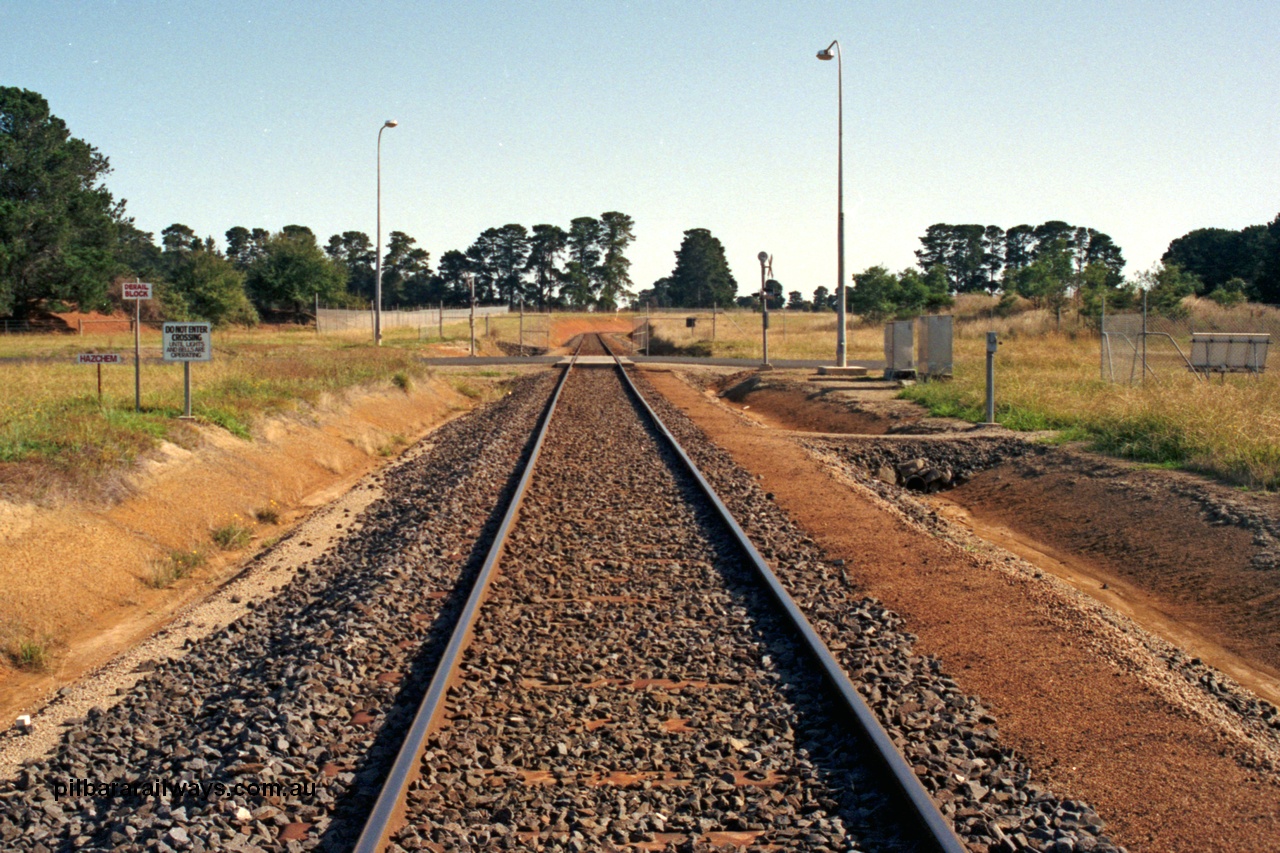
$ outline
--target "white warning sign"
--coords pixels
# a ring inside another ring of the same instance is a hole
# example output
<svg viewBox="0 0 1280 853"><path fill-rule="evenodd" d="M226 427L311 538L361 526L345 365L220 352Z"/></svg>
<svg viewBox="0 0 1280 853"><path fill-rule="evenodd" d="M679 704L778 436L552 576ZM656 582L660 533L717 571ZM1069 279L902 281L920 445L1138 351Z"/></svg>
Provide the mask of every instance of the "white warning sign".
<svg viewBox="0 0 1280 853"><path fill-rule="evenodd" d="M148 282L139 282L126 282L122 283L122 295L124 299L141 300L148 300L152 299L152 284Z"/></svg>
<svg viewBox="0 0 1280 853"><path fill-rule="evenodd" d="M164 323L162 328L163 336L163 361L170 362L211 361L211 324L207 322L188 322L186 323Z"/></svg>

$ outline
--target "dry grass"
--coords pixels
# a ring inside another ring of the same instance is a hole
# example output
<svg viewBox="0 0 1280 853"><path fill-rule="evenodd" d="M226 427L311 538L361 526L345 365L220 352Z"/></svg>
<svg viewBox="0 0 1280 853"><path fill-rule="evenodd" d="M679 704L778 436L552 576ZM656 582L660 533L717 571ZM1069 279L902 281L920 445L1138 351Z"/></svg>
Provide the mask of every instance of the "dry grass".
<svg viewBox="0 0 1280 853"><path fill-rule="evenodd" d="M763 352L762 318L759 313L745 310L721 311L713 315L709 310L697 311L657 312L651 315L654 329L651 351L654 355L676 353L692 354L707 357L761 359ZM773 310L770 314L769 347L771 359L834 359L838 320L833 312L816 313ZM883 339L880 327L862 327L851 316L847 336L850 359L883 359ZM635 322L642 322L647 315L635 314ZM687 318L695 319L695 326L687 327Z"/></svg>
<svg viewBox="0 0 1280 853"><path fill-rule="evenodd" d="M904 394L929 406L935 413L981 420L985 389L985 334L988 329L999 331L1002 342L996 360L997 420L1013 429L1058 429L1063 439L1080 439L1105 452L1145 462L1197 470L1247 488L1280 488L1280 377L1273 372L1257 377L1237 375L1205 382L1194 378L1168 343L1151 344L1151 361L1157 371L1142 384L1128 384L1131 358L1118 350L1114 360L1118 382L1103 381L1099 336L1082 329L1054 332L1054 319L1045 312L1029 311L1008 318L984 319L962 316L956 323L954 382L917 385ZM1191 310L1213 310L1215 321L1237 328L1255 327L1277 311L1250 306L1227 313L1212 303L1198 301ZM1204 315L1197 322L1207 327L1211 319Z"/></svg>
<svg viewBox="0 0 1280 853"><path fill-rule="evenodd" d="M134 373L131 364L103 367L103 401L97 402L95 368L71 363L75 353L91 351L124 353L131 362L132 336L123 334L94 336L40 335L0 335L0 369L4 376L4 394L0 396L0 490L26 498L58 481L83 489L156 446L162 439L186 445L195 440L192 429L177 419L183 404L181 365L158 362L161 335L149 330L143 336L141 412L134 412ZM214 361L192 365L193 414L204 423L217 425L242 438L249 438L253 420L261 415L291 411L353 386L387 382L407 391L426 371L417 358L417 330L394 330L382 348L370 347L366 337L321 336L304 329L265 329L214 333Z"/></svg>

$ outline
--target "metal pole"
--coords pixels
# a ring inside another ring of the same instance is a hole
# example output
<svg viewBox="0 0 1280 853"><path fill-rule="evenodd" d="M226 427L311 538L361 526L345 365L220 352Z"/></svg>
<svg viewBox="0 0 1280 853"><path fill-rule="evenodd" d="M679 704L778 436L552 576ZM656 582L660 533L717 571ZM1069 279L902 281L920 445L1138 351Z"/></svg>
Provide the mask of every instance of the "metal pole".
<svg viewBox="0 0 1280 853"><path fill-rule="evenodd" d="M99 405L101 406L103 393L102 388L102 365L100 361L97 365L97 393Z"/></svg>
<svg viewBox="0 0 1280 853"><path fill-rule="evenodd" d="M767 366L769 362L768 339L769 315L766 288L766 267L769 257L767 253L762 251L757 255L761 265L761 285L760 292L762 312L762 364Z"/></svg>
<svg viewBox="0 0 1280 853"><path fill-rule="evenodd" d="M188 419L192 418L191 409L190 361L184 361L184 417Z"/></svg>
<svg viewBox="0 0 1280 853"><path fill-rule="evenodd" d="M713 302L712 321L712 355L714 355L714 347L717 336L717 321L718 309L716 303Z"/></svg>
<svg viewBox="0 0 1280 853"><path fill-rule="evenodd" d="M650 356L650 342L652 331L652 302L650 301L647 305L646 327L645 338L645 355Z"/></svg>
<svg viewBox="0 0 1280 853"><path fill-rule="evenodd" d="M377 137L377 166L376 170L377 196L377 206L375 252L375 288L374 329L375 345L380 346L382 341L381 324L381 256L382 252L381 239L381 193L380 170L380 147L382 131L389 127L395 127L399 123L388 119L379 130Z"/></svg>
<svg viewBox="0 0 1280 853"><path fill-rule="evenodd" d="M521 296L519 306L519 348L520 356L523 357L525 353L524 350L524 311L523 296Z"/></svg>
<svg viewBox="0 0 1280 853"><path fill-rule="evenodd" d="M315 322L317 335L320 333L320 324L319 322L320 318L319 313L320 307L318 290L315 295Z"/></svg>
<svg viewBox="0 0 1280 853"><path fill-rule="evenodd" d="M1147 304L1148 292L1144 289L1143 294L1142 327L1142 349L1141 353L1142 361L1142 371L1140 377L1140 384L1145 384L1145 377L1147 369L1147 322L1148 308Z"/></svg>
<svg viewBox="0 0 1280 853"><path fill-rule="evenodd" d="M135 318L134 322L135 338L135 412L140 412L140 303L141 299L135 299Z"/></svg>
<svg viewBox="0 0 1280 853"><path fill-rule="evenodd" d="M838 137L837 196L838 242L837 287L836 291L838 320L836 362L839 367L847 367L847 333L845 255L843 199L843 102L842 79L842 52L838 40L834 40L831 44L817 55L820 60L832 59L834 47L838 73Z"/></svg>
<svg viewBox="0 0 1280 853"><path fill-rule="evenodd" d="M991 330L987 333L986 352L986 394L985 423L989 425L995 424L995 391L994 368L994 357L998 344L997 333Z"/></svg>
<svg viewBox="0 0 1280 853"><path fill-rule="evenodd" d="M443 341L444 338L443 333L443 317L444 305L443 300L441 300L439 309L438 322L438 327L440 340Z"/></svg>
<svg viewBox="0 0 1280 853"><path fill-rule="evenodd" d="M1106 333L1106 294L1104 289L1101 293L1100 346L1100 378L1106 380L1106 344L1107 340Z"/></svg>
<svg viewBox="0 0 1280 853"><path fill-rule="evenodd" d="M470 339L470 353L471 357L475 357L476 353L475 328L475 301L474 280L472 275L468 273L467 278L470 294L470 313L469 317Z"/></svg>

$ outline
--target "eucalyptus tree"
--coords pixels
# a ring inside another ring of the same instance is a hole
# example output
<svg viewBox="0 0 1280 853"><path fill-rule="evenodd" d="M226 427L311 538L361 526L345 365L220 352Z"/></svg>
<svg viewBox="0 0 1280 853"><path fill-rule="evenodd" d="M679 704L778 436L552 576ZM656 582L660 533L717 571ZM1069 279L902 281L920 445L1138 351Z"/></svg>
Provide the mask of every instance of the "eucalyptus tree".
<svg viewBox="0 0 1280 853"><path fill-rule="evenodd" d="M246 287L257 308L288 308L297 314L317 296L329 303L342 303L346 297L346 276L342 265L326 256L309 229L295 228L268 235L262 246L261 254L254 258L246 272Z"/></svg>
<svg viewBox="0 0 1280 853"><path fill-rule="evenodd" d="M124 221L123 200L117 204L103 182L110 170L109 159L85 141L72 137L64 121L51 113L47 101L36 92L13 87L0 87L0 314L13 312L24 316L46 299L74 302L86 308L103 306L112 277L120 270L119 226Z"/></svg>

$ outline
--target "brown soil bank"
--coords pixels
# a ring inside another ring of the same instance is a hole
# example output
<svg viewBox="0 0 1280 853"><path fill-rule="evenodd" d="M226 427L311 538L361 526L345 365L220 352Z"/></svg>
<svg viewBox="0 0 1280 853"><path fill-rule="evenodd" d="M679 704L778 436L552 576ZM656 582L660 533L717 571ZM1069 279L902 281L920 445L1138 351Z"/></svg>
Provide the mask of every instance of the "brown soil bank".
<svg viewBox="0 0 1280 853"><path fill-rule="evenodd" d="M903 615L918 638L917 652L939 656L946 672L994 712L1004 741L1022 754L1048 787L1062 796L1086 799L1108 822L1108 835L1132 851L1280 851L1280 784L1266 764L1275 756L1275 731L1232 713L1230 701L1189 680L1154 649L1160 641L1031 565L966 533L893 485L879 489L851 445L873 445L881 453L927 439L917 436L833 437L831 409L809 420L826 434L820 438L786 431L807 418L794 410L805 405L809 387L800 376L789 394L782 375L768 378L770 393L726 403L716 397L725 386L705 375L685 382L670 373L646 372L653 384L759 480L784 510L813 535L831 559L844 559L849 581ZM1078 470L1075 484L1024 492L1013 514L1073 518L1081 530L1106 517L1113 535L1134 545L1120 556L1135 584L1158 551L1165 561L1152 585L1170 584L1169 595L1202 600L1209 610L1230 611L1217 597L1234 597L1241 621L1274 622L1266 592L1245 581L1270 578L1265 512L1254 529L1241 526L1264 508L1246 500L1221 505L1217 523L1205 509L1188 509L1176 486L1165 492L1118 485L1115 473L1100 474L1096 484ZM999 506L1001 486L1041 456L1025 455L975 479L970 501L975 512ZM855 430L867 409L852 391L824 395L823 403L857 409L847 424ZM1015 478L1051 483L1029 466ZM963 446L970 440L942 436L931 441Z"/></svg>
<svg viewBox="0 0 1280 853"><path fill-rule="evenodd" d="M201 428L200 445L191 451L168 444L133 472L127 498L105 505L70 501L52 507L0 502L0 638L10 654L45 655L45 664L23 672L0 663L0 723L32 708L42 695L103 662L154 630L176 609L224 580L248 553L280 536L311 510L335 498L366 472L379 466L442 421L481 402L475 390L486 382L469 377L466 396L438 376L416 383L409 392L393 389L351 391L302 415L273 418L258 425L253 441L240 440L217 428ZM217 531L229 543L226 550L214 539Z"/></svg>

